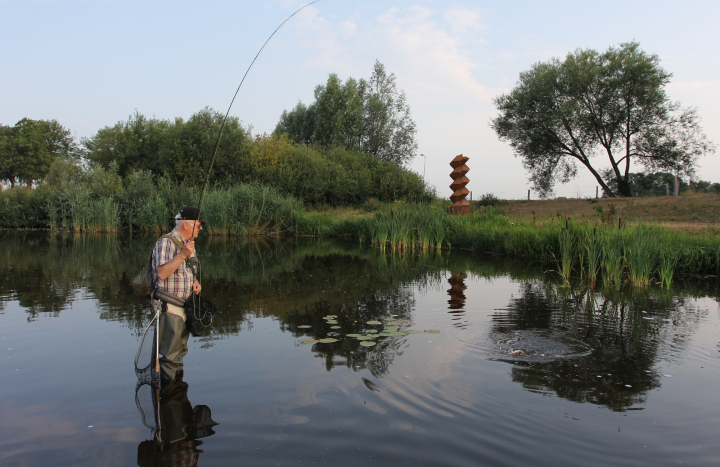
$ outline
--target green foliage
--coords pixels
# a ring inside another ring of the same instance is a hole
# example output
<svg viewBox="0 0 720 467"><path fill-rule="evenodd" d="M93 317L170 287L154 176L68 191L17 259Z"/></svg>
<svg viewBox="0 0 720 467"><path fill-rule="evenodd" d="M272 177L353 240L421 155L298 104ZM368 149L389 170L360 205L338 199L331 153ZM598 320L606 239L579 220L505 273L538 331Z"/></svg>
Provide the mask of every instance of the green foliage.
<svg viewBox="0 0 720 467"><path fill-rule="evenodd" d="M71 133L55 120L43 121L24 118L13 127L0 125L0 178L14 186L19 182L32 188L33 182L44 180L48 174L54 161L77 158L77 148Z"/></svg>
<svg viewBox="0 0 720 467"><path fill-rule="evenodd" d="M621 196L633 196L630 186L630 167L642 166L649 172L666 171L692 175L698 157L714 151L714 146L702 132L695 109L684 109L669 100L664 88L672 75L659 67L659 57L642 52L638 43L630 42L602 53L588 49L575 51L562 60L556 58L535 64L531 70L521 73L518 85L508 94L501 95L494 100L500 114L491 124L501 140L509 142L530 173L533 184L544 196L548 196L557 182L565 183L576 176L578 163L591 172L607 195L614 196L613 183ZM604 175L593 167L593 157L605 155L611 167Z"/></svg>
<svg viewBox="0 0 720 467"><path fill-rule="evenodd" d="M242 127L237 119L230 118L225 127L210 180L213 185L228 187L241 183L258 183L275 187L285 194L312 204L345 205L359 205L372 198L388 201L399 199L414 200L430 200L434 194L417 174L396 165L359 152L345 149L342 145L316 146L295 145L285 136L257 135L252 139L249 131ZM147 118L138 113L112 127L103 128L92 138L83 141L92 170L111 170L126 181L127 189L123 203L134 205L153 196L151 179L157 180L158 186L169 183L194 187L204 187L213 145L219 131L223 116L209 109L204 109L185 121L179 118L171 122ZM60 173L67 168L58 167L58 176L70 179L78 174ZM136 206L129 210L133 216L140 214L140 206ZM126 223L134 226L135 220L131 217Z"/></svg>
<svg viewBox="0 0 720 467"><path fill-rule="evenodd" d="M418 174L389 162L383 162L374 157L347 150L339 146L324 149L315 147L293 145L284 135L258 137L254 140L244 168L245 179L276 187L286 194L300 199L309 204L344 205L359 205L373 198L385 201L403 200L414 201L428 201L435 196Z"/></svg>
<svg viewBox="0 0 720 467"><path fill-rule="evenodd" d="M115 126L102 128L94 137L82 139L87 159L93 167L109 168L111 164L116 164L119 176L125 177L135 171L144 170L157 177L164 177L198 187L204 183L214 147L224 116L208 107L191 116L187 121L177 117L174 121L146 117L138 112L130 116L127 121L118 122ZM249 150L250 134L235 117L228 117L216 157L212 180L224 184L231 184L243 178L242 160Z"/></svg>
<svg viewBox="0 0 720 467"><path fill-rule="evenodd" d="M275 131L276 135L286 135L297 144L316 145L325 148L339 146L351 151L358 151L381 160L401 165L411 160L415 155L417 144L415 140L416 126L411 117L404 92L397 90L394 73L388 74L382 63L376 62L370 80L348 78L344 84L336 74L331 74L326 83L316 87L314 94L315 101L308 106L300 102L292 111L283 111Z"/></svg>

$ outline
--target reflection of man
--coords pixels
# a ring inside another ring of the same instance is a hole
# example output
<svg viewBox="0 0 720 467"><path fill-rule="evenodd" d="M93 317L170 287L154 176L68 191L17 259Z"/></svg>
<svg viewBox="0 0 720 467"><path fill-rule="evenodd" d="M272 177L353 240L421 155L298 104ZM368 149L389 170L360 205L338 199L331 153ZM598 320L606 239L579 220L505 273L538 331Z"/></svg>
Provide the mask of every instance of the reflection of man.
<svg viewBox="0 0 720 467"><path fill-rule="evenodd" d="M154 440L143 441L138 447L138 457L137 462L140 467L188 467L197 465L199 456L203 451L196 448L203 443L198 439L214 434L213 428L216 424L211 418L210 409L204 405L199 405L193 408L187 397L188 384L178 378L166 384L159 393L158 419L156 421L156 435Z"/></svg>
<svg viewBox="0 0 720 467"><path fill-rule="evenodd" d="M199 210L193 207L184 207L176 216L176 228L156 242L152 256L152 267L156 282L156 287L153 293L154 306L162 306L159 321L159 348L162 383L170 381L182 374L183 357L188 353L187 344L189 333L184 323L186 319L184 303L193 293L200 294L201 287L195 276L192 262L195 257L195 240L206 221L199 216Z"/></svg>

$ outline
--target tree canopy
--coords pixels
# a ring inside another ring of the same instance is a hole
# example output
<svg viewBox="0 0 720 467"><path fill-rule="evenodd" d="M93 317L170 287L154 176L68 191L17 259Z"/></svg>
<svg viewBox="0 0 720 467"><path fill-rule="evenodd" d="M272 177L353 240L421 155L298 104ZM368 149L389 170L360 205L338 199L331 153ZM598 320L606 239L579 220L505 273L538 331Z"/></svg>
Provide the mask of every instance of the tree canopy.
<svg viewBox="0 0 720 467"><path fill-rule="evenodd" d="M71 132L55 120L33 120L25 118L17 122L13 127L0 125L0 176L4 182L8 182L13 186L17 183L23 183L31 187L34 181L39 181L45 179L54 160L59 159L74 158L78 157L77 146Z"/></svg>
<svg viewBox="0 0 720 467"><path fill-rule="evenodd" d="M388 74L384 65L376 61L370 80L349 78L343 83L336 74L330 74L327 82L316 87L314 93L314 102L308 106L301 102L291 111L284 111L275 130L275 134L285 134L295 142L308 145L315 144L326 147L339 146L373 156L381 160L401 165L410 161L417 151L416 130L404 92L398 90L394 73Z"/></svg>
<svg viewBox="0 0 720 467"><path fill-rule="evenodd" d="M634 164L649 172L663 171L693 177L697 157L714 152L715 147L702 131L696 109L681 107L680 103L670 101L664 89L672 75L660 67L658 56L644 53L636 41L611 48L603 53L589 49L578 49L563 60L556 58L533 65L532 69L521 73L517 86L511 92L493 99L500 115L491 121L491 125L501 140L509 143L530 173L531 183L545 196L551 193L556 182L566 183L577 174L578 164L590 171L608 196L632 196L630 174ZM605 171L595 162L599 156L610 166Z"/></svg>
<svg viewBox="0 0 720 467"><path fill-rule="evenodd" d="M223 115L208 107L194 114L186 121L181 118L166 120L146 117L138 112L113 126L100 129L94 136L82 140L87 159L91 165L109 169L112 164L116 164L119 175L123 177L135 171L146 170L157 176L163 176L195 186L200 185L204 182L211 157L214 143L222 123ZM228 117L214 165L214 180L223 183L233 182L241 178L238 160L249 151L250 131L242 126L237 117Z"/></svg>

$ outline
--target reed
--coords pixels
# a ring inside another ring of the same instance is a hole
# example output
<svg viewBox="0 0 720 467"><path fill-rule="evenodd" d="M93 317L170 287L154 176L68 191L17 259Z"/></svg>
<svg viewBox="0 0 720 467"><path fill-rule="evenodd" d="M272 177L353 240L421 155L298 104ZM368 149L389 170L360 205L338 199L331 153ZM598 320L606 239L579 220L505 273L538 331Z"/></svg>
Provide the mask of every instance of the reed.
<svg viewBox="0 0 720 467"><path fill-rule="evenodd" d="M602 259L602 271L605 285L608 286L612 285L616 288L620 287L622 280L622 276L625 259L623 253L623 241L622 232L611 227L604 235L601 242L601 248L603 252Z"/></svg>
<svg viewBox="0 0 720 467"><path fill-rule="evenodd" d="M624 237L624 244L625 256L628 269L628 277L630 282L634 287L650 285L657 261L657 250L656 245L659 239L658 232L647 227L641 222Z"/></svg>
<svg viewBox="0 0 720 467"><path fill-rule="evenodd" d="M587 260L587 277L590 287L594 288L600 274L604 253L600 239L598 237L597 227L594 227L591 234L588 228L585 230L586 234L583 242L584 255Z"/></svg>
<svg viewBox="0 0 720 467"><path fill-rule="evenodd" d="M573 269L572 267L576 256L577 246L575 234L570 227L570 222L566 221L565 227L561 229L558 239L558 250L556 255L556 260L558 264L559 273L562 278L565 285L570 285L570 277Z"/></svg>
<svg viewBox="0 0 720 467"><path fill-rule="evenodd" d="M658 274L660 278L661 286L668 288L670 287L678 261L679 256L678 252L672 249L665 249L659 254L658 267Z"/></svg>

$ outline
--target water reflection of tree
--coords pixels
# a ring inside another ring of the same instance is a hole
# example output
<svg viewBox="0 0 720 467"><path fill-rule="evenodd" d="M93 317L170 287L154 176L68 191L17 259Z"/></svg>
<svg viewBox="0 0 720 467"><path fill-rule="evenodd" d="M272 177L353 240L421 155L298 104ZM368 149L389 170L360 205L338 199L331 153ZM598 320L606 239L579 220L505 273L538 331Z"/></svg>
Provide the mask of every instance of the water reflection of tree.
<svg viewBox="0 0 720 467"><path fill-rule="evenodd" d="M569 289L537 281L523 283L519 296L514 296L507 307L494 315L493 340L502 335L511 335L516 331L550 330L561 339L577 339L593 350L586 356L542 361L518 358L513 360L512 378L529 390L541 392L551 391L568 400L598 404L616 411L622 411L645 403L649 391L660 386L660 376L653 367L662 358L671 358L681 354L681 349L697 329L700 312L681 295L671 295L665 291L651 288L635 288L600 291Z"/></svg>

